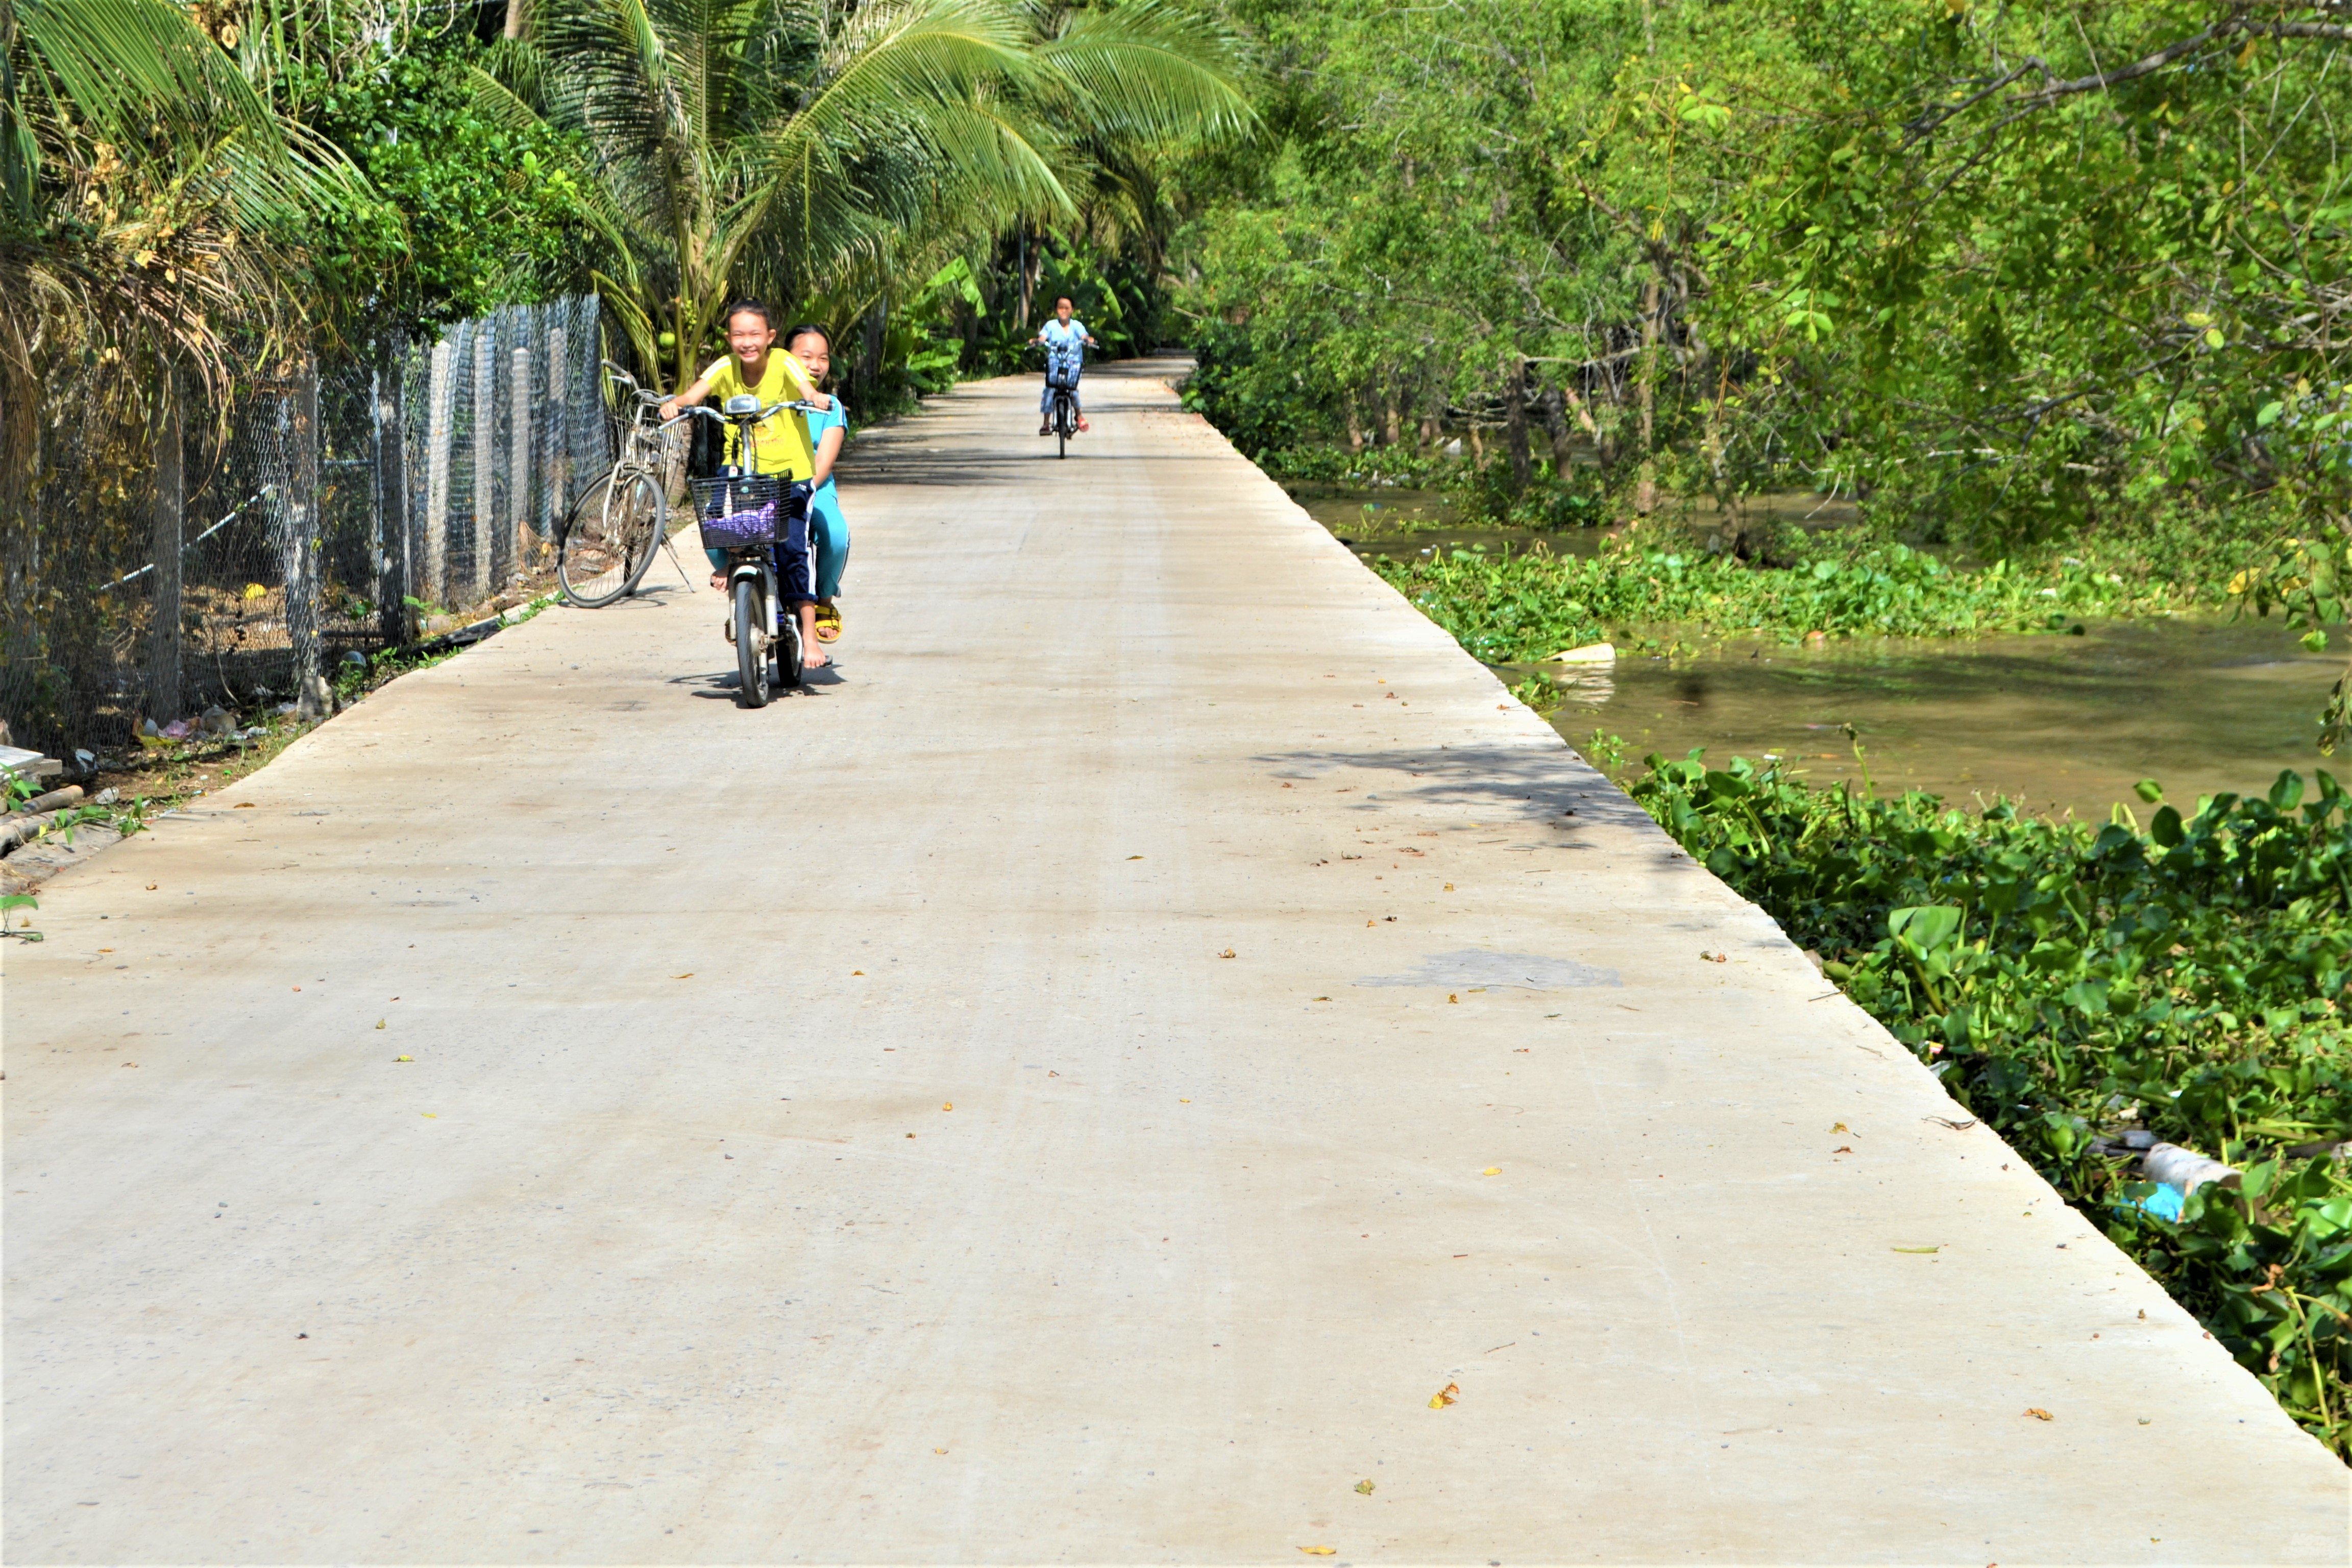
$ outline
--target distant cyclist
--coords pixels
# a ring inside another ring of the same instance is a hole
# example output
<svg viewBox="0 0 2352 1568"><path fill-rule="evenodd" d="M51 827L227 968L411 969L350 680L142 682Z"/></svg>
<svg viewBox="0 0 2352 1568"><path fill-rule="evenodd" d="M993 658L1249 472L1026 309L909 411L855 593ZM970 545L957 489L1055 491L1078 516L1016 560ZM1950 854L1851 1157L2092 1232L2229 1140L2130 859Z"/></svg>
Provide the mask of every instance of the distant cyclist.
<svg viewBox="0 0 2352 1568"><path fill-rule="evenodd" d="M1083 346L1101 347L1074 315L1074 302L1064 295L1055 301L1055 318L1043 327L1034 341L1047 349L1046 382L1041 396L1041 437L1053 434L1051 417L1055 384L1066 387L1073 410L1077 416L1076 430L1084 432L1090 428L1080 406L1077 387L1083 362Z"/></svg>

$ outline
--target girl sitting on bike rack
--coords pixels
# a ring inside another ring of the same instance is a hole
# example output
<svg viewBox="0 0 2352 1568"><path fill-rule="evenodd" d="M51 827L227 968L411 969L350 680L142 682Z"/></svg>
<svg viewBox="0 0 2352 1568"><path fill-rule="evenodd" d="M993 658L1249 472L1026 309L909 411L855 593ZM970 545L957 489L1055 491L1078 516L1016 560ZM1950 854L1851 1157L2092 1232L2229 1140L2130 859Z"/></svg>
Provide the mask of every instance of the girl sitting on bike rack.
<svg viewBox="0 0 2352 1568"><path fill-rule="evenodd" d="M747 393L758 397L763 406L780 402L806 401L827 409L832 400L817 389L793 354L772 353L778 338L766 304L745 299L729 306L726 321L730 356L712 363L693 384L662 405L659 415L666 421L675 418L681 407ZM728 452L727 460L799 481L814 479L815 459L801 417L786 410L753 427L751 453ZM797 598L807 668L820 668L831 661L816 642L814 573L798 569L780 546L778 582L788 599ZM714 557L711 584L717 591L727 592L722 557Z"/></svg>
<svg viewBox="0 0 2352 1568"><path fill-rule="evenodd" d="M834 468L845 440L848 421L845 405L834 397L824 413L805 416L814 455L814 489L808 506L808 531L814 559L816 605L814 611L815 638L830 643L841 636L843 621L835 601L848 555L850 541L834 479ZM830 375L829 335L822 326L811 323L793 326L784 335L784 346L814 384L821 387Z"/></svg>

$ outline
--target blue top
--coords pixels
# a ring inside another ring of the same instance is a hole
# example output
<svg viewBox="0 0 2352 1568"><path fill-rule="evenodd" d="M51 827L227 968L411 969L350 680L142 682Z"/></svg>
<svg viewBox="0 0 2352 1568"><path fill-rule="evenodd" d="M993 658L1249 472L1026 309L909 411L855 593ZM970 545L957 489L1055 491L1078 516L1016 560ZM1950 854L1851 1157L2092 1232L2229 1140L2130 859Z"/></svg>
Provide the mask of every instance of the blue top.
<svg viewBox="0 0 2352 1568"><path fill-rule="evenodd" d="M1083 324L1075 319L1066 327L1055 318L1045 322L1039 331L1047 350L1049 377L1064 384L1075 381L1082 364L1084 342L1087 333Z"/></svg>
<svg viewBox="0 0 2352 1568"><path fill-rule="evenodd" d="M845 443L848 423L845 407L838 397L834 397L828 409L822 413L803 413L812 453L819 447L825 433L835 427L844 430ZM838 509L833 476L828 472L826 479L812 494L812 507L829 510Z"/></svg>

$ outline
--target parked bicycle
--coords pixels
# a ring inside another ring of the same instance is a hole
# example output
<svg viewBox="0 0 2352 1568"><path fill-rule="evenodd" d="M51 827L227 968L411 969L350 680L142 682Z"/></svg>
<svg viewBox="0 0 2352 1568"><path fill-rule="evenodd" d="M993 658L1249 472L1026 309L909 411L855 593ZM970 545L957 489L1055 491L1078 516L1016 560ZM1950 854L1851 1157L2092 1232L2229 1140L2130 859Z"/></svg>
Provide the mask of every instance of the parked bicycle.
<svg viewBox="0 0 2352 1568"><path fill-rule="evenodd" d="M632 407L630 420L612 470L583 491L564 517L558 536L557 578L567 599L582 608L602 607L635 592L658 550L666 544L668 512L666 479L671 453L666 432L686 420L686 415L664 424L656 416L663 396L642 389L629 372L605 360L606 375Z"/></svg>
<svg viewBox="0 0 2352 1568"><path fill-rule="evenodd" d="M770 699L769 668L772 650L777 687L788 689L803 685L803 668L799 621L777 576L779 563L801 575L800 596L814 597L814 583L806 521L812 482L758 471L753 428L781 412L821 413L807 402L781 402L762 407L755 395L740 394L728 398L721 412L699 405L684 409L679 418L700 416L737 426L733 449L750 459L746 465L728 465L713 477L691 479L704 548L724 552L730 609L724 628L738 655L739 700L744 707L763 707Z"/></svg>

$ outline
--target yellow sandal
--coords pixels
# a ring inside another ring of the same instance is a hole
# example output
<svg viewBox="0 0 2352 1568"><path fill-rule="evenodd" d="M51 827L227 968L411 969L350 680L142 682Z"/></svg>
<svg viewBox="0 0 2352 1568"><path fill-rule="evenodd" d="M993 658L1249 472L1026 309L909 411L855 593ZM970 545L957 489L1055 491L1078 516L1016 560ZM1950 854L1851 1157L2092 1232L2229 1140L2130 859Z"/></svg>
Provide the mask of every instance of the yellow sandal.
<svg viewBox="0 0 2352 1568"><path fill-rule="evenodd" d="M828 602L820 602L815 608L814 619L816 638L822 643L833 643L841 637L843 628L843 616L837 605Z"/></svg>

